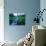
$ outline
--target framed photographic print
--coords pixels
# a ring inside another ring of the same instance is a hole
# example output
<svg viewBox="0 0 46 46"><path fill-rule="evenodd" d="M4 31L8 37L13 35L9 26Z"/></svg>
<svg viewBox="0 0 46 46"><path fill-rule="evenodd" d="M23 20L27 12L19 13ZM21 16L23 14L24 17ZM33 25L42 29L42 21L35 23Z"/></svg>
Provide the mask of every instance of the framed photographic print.
<svg viewBox="0 0 46 46"><path fill-rule="evenodd" d="M25 16L27 16L23 13L10 13L9 16L9 25L25 25Z"/></svg>

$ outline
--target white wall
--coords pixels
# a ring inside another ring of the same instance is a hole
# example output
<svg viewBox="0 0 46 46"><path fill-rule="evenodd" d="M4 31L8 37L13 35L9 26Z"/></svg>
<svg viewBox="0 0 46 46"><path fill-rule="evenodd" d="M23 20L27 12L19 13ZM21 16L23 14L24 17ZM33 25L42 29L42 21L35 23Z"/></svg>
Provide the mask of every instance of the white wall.
<svg viewBox="0 0 46 46"><path fill-rule="evenodd" d="M4 29L5 40L10 41L17 41L21 38L25 36L28 32L32 30L32 24L34 24L33 20L34 18L35 16L36 18L36 14L35 14L38 10L39 12L40 6L40 0L5 0L4 3L5 1L4 6L5 4L4 11L4 23L5 21L4 26L5 24ZM13 26L10 26L9 23L9 13L17 13L15 12L21 13L25 13L26 15L26 24L22 26L23 25L19 26L17 25Z"/></svg>
<svg viewBox="0 0 46 46"><path fill-rule="evenodd" d="M40 25L42 25L46 27L46 11L44 11L42 16L43 18L43 23L41 20ZM41 0L40 3L40 7L41 11L44 9L46 9L46 0Z"/></svg>
<svg viewBox="0 0 46 46"><path fill-rule="evenodd" d="M0 42L3 42L4 40L4 0L0 0Z"/></svg>

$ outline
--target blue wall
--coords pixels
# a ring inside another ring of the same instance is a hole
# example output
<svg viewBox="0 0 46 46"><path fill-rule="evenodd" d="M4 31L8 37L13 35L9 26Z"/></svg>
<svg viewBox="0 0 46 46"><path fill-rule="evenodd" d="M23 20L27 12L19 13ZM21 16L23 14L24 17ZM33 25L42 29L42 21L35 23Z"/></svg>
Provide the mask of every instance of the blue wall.
<svg viewBox="0 0 46 46"><path fill-rule="evenodd" d="M4 6L4 23L5 21L4 25L5 27L4 28L4 32L5 38L4 36L5 40L10 41L17 41L21 38L25 36L28 32L32 30L32 25L36 24L33 22L34 17L36 17L36 16L35 12L39 11L40 7L40 0L4 0L5 3L4 4L5 8ZM26 15L26 23L24 27L24 25L22 26L17 26L19 25L14 26L10 26L9 23L9 13L17 13L15 12L21 13L25 13Z"/></svg>

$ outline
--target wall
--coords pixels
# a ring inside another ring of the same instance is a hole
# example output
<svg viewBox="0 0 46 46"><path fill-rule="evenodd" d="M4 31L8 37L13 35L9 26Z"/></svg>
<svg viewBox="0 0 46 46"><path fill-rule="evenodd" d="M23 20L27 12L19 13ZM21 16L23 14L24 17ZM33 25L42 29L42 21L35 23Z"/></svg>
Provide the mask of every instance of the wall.
<svg viewBox="0 0 46 46"><path fill-rule="evenodd" d="M10 41L17 41L21 38L25 36L28 32L32 30L32 25L36 24L33 22L34 17L38 16L34 13L40 10L40 0L4 0L4 6L5 4L4 9L4 30L5 40ZM9 13L17 13L15 12L21 13L25 13L26 15L26 24L22 26L16 26L18 25L12 26L10 26L9 23Z"/></svg>
<svg viewBox="0 0 46 46"><path fill-rule="evenodd" d="M41 0L40 3L40 7L41 11L44 9L46 9L46 0ZM42 16L44 20L43 19L43 23L41 20L40 25L46 26L46 19L45 21L46 17L46 11L44 11Z"/></svg>
<svg viewBox="0 0 46 46"><path fill-rule="evenodd" d="M4 0L0 0L0 42L4 41Z"/></svg>

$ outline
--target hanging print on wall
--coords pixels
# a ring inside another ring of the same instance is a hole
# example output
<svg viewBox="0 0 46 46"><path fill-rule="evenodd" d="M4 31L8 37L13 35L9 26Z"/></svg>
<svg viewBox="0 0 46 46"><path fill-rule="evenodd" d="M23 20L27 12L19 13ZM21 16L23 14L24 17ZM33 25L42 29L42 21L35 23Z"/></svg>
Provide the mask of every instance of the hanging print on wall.
<svg viewBox="0 0 46 46"><path fill-rule="evenodd" d="M10 13L9 16L9 25L25 25L25 14L23 13Z"/></svg>

